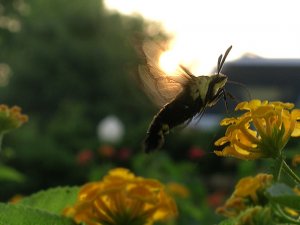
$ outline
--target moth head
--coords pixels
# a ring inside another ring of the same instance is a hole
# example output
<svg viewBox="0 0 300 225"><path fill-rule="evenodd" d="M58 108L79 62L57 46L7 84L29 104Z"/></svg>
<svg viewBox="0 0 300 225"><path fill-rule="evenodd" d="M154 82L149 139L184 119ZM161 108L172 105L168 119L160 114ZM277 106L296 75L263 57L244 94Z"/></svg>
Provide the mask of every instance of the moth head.
<svg viewBox="0 0 300 225"><path fill-rule="evenodd" d="M212 83L211 81L212 87L212 95L214 96L219 94L222 90L227 82L228 78L227 76L221 73L222 68L229 53L232 48L232 46L230 46L226 51L224 55L224 56L221 54L218 59L217 70L217 74L213 75L212 78Z"/></svg>
<svg viewBox="0 0 300 225"><path fill-rule="evenodd" d="M220 92L224 87L227 82L228 78L226 75L220 73L218 74L212 75L211 78L211 84L212 92L212 96L215 96L219 94Z"/></svg>

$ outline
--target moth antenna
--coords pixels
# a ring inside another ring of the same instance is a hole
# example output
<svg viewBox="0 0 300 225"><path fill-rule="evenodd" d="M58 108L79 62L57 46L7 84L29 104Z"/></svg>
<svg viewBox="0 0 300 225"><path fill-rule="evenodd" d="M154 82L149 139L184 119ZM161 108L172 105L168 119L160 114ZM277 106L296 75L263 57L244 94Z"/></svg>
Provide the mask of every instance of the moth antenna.
<svg viewBox="0 0 300 225"><path fill-rule="evenodd" d="M239 82L228 80L227 83L229 83L237 85L245 89L247 93L249 100L252 99L250 90L249 89L245 84Z"/></svg>
<svg viewBox="0 0 300 225"><path fill-rule="evenodd" d="M232 46L230 46L226 51L224 55L225 56L221 58L221 60L220 65L218 61L218 75L220 73L223 66L228 55L232 48ZM219 58L220 60L220 57Z"/></svg>
<svg viewBox="0 0 300 225"><path fill-rule="evenodd" d="M218 58L217 69L218 73L216 74L219 74L221 70L220 65L221 67L221 62L223 55L221 54Z"/></svg>

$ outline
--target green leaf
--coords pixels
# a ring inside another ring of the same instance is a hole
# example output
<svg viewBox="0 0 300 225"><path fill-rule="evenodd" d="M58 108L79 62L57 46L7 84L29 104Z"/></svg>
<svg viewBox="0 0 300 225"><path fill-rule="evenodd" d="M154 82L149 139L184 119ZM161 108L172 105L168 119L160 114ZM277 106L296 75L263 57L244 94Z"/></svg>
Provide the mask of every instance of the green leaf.
<svg viewBox="0 0 300 225"><path fill-rule="evenodd" d="M4 165L0 165L0 181L9 181L18 182L22 182L26 179L25 178L21 173L14 169L10 167Z"/></svg>
<svg viewBox="0 0 300 225"><path fill-rule="evenodd" d="M292 208L296 210L300 210L300 196L295 193L292 188L283 183L276 183L266 190L267 195L272 202L285 206Z"/></svg>
<svg viewBox="0 0 300 225"><path fill-rule="evenodd" d="M75 223L69 219L61 216L56 215L37 209L32 208L27 206L16 204L18 205L12 204L8 204L0 203L0 225L75 225Z"/></svg>
<svg viewBox="0 0 300 225"><path fill-rule="evenodd" d="M237 221L233 219L227 219L223 221L218 224L219 225L235 225Z"/></svg>
<svg viewBox="0 0 300 225"><path fill-rule="evenodd" d="M60 215L63 210L65 207L73 205L76 201L79 190L79 187L56 187L58 188L53 188L43 191L41 191L23 199L18 203L20 204L47 211L56 214Z"/></svg>

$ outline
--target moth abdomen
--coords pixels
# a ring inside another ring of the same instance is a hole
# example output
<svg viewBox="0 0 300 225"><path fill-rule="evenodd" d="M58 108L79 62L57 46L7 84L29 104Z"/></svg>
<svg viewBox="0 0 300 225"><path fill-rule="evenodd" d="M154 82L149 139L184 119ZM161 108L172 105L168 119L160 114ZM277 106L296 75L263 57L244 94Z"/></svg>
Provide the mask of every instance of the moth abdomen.
<svg viewBox="0 0 300 225"><path fill-rule="evenodd" d="M147 153L151 152L152 150L161 148L163 146L164 142L164 135L161 130L157 133L151 132L152 133L147 133L146 139L144 141L144 151Z"/></svg>
<svg viewBox="0 0 300 225"><path fill-rule="evenodd" d="M162 147L164 143L164 135L169 132L169 125L165 122L167 122L164 116L165 114L164 110L166 109L164 108L161 110L160 110L158 114L154 117L152 122L151 123L147 132L147 135L144 141L144 151L147 153L151 152L153 150L158 149Z"/></svg>
<svg viewBox="0 0 300 225"><path fill-rule="evenodd" d="M144 148L147 153L153 150L161 148L164 143L164 136L171 130L175 127L182 124L187 121L201 111L203 105L201 99L193 100L188 91L186 90L181 93L172 101L164 106L157 114L153 119L148 129L146 138L144 142Z"/></svg>

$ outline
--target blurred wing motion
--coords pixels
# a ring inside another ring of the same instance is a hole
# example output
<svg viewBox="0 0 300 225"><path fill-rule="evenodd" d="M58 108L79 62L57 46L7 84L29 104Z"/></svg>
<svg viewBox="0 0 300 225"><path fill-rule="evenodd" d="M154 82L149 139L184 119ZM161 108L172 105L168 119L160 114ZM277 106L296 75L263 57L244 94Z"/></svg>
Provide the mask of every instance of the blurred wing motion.
<svg viewBox="0 0 300 225"><path fill-rule="evenodd" d="M224 87L227 81L227 76L220 73L226 58L231 49L231 45L226 51L224 57L221 55L218 59L217 73L213 75L195 77L189 70L182 66L179 67L174 75L166 75L159 67L159 56L163 53L163 49L157 44L148 40L141 47L141 53L144 59L144 63L139 66L139 76L145 91L153 102L157 105L161 107L160 111L155 115L147 131L147 135L144 141L144 151L149 152L162 147L164 143L165 135L174 128L188 121L191 121L192 118L198 115L200 119L206 107L211 107L215 105L222 96L225 98L225 89Z"/></svg>
<svg viewBox="0 0 300 225"><path fill-rule="evenodd" d="M191 79L190 77L182 68L178 67L174 74L168 75L161 70L159 64L159 59L161 55L164 51L164 49L156 43L152 41L146 41L141 47L142 53L145 60L145 64L139 65L139 77L143 86L144 90L148 96L157 106L162 107L167 103L174 99L183 89L185 84Z"/></svg>

